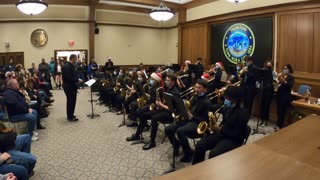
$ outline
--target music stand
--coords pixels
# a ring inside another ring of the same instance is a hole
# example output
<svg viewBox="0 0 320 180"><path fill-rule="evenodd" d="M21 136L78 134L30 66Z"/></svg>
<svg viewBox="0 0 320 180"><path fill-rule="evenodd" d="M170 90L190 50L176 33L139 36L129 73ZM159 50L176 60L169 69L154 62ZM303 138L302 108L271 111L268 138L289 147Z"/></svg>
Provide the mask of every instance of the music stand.
<svg viewBox="0 0 320 180"><path fill-rule="evenodd" d="M86 82L85 83L86 85L90 87L90 91L91 99L88 101L91 102L91 113L92 114L86 115L92 119L95 117L101 116L98 114L94 114L93 107L93 102L97 100L93 100L92 91L92 86L96 81L95 79L91 79Z"/></svg>
<svg viewBox="0 0 320 180"><path fill-rule="evenodd" d="M175 116L179 115L179 118L182 118L186 120L189 120L189 116L188 115L187 110L182 99L183 98L181 98L177 96L173 96L172 94L166 93L164 92L163 96L164 96L165 101L169 108L169 111L173 113L171 114L175 114ZM171 168L165 171L162 175L170 173L175 171L175 152L174 154L175 141L173 141L173 157L172 161ZM174 120L174 127L175 127L177 123L175 117ZM175 132L174 133L175 135Z"/></svg>
<svg viewBox="0 0 320 180"><path fill-rule="evenodd" d="M258 76L257 80L260 84L259 93L259 100L260 110L260 114L261 114L262 108L261 110L262 97L263 93L264 79L266 75L266 72L268 72L264 69L258 69L257 72L257 78ZM259 132L259 124L260 120L262 120L260 116L260 115L259 115L257 119L257 121L256 128L252 130L252 135L257 134L261 134L265 135L267 133L263 132Z"/></svg>

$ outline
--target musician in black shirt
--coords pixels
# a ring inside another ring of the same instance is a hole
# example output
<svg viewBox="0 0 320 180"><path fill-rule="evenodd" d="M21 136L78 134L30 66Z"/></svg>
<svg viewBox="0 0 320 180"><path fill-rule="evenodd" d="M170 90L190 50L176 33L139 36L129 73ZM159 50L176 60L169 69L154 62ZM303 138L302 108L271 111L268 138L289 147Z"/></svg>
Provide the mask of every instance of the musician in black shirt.
<svg viewBox="0 0 320 180"><path fill-rule="evenodd" d="M208 112L211 106L211 104L205 93L207 86L206 81L202 79L198 79L196 85L196 90L197 94L192 97L190 102L191 106L191 110L188 111L188 113L190 120L182 120L178 122L175 127L173 123L167 126L165 130L166 135L172 144L175 146L174 149L176 156L178 153L180 145L181 146L185 155L179 160L182 162L191 162L193 156L193 152L190 147L188 140L188 137L194 137L198 136L197 130L198 124L202 121L208 121ZM177 140L175 136L175 131L176 133L179 140Z"/></svg>
<svg viewBox="0 0 320 180"><path fill-rule="evenodd" d="M202 138L196 145L195 150L195 154L193 159L192 164L196 164L203 161L205 158L205 152L211 149L209 156L209 159L219 155L238 147L242 145L244 140L246 136L246 127L250 116L247 110L241 106L242 91L240 87L234 86L229 86L225 91L225 97L224 108L220 111L223 115L223 119L219 127L217 126L214 127L214 133Z"/></svg>

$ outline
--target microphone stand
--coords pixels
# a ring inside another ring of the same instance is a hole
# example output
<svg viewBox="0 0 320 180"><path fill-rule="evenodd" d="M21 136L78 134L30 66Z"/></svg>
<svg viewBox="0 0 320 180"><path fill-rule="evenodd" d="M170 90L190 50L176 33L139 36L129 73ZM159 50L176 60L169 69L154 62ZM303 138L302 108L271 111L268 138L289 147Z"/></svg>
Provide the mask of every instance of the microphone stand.
<svg viewBox="0 0 320 180"><path fill-rule="evenodd" d="M259 124L260 120L262 120L260 116L257 118L256 128L252 130L252 134L250 135L260 134L264 135L267 133L263 132L259 132ZM260 93L259 97L260 107L261 108L261 105L262 101L263 89L264 83L262 78L261 77L260 84L260 90L259 94ZM263 109L261 109L260 110L260 115L262 110Z"/></svg>
<svg viewBox="0 0 320 180"><path fill-rule="evenodd" d="M176 171L175 160L175 148L174 150L175 146L175 141L174 139L172 146L173 144L173 148L172 150L173 154L172 154L173 156L172 161L171 168L163 172L161 175L163 175ZM174 113L172 113L172 114L174 118L174 120L173 124L174 122L174 127L175 127L176 127L177 121L179 117L179 116ZM175 128L174 129L174 134L176 133L175 130L176 132Z"/></svg>

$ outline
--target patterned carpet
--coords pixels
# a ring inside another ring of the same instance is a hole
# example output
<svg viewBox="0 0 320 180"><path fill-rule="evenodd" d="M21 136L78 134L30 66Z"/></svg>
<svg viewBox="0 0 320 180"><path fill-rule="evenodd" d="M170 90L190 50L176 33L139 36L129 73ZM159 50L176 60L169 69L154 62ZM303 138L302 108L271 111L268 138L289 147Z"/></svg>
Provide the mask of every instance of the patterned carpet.
<svg viewBox="0 0 320 180"><path fill-rule="evenodd" d="M79 180L96 179L107 180L121 179L125 180L150 179L155 176L161 175L164 171L168 169L172 160L172 150L170 144L167 139L161 144L164 134L158 131L157 143L156 147L148 151L142 151L142 144L132 145L125 140L126 137L132 135L136 128L120 127L117 126L123 121L123 116L108 112L103 113L107 108L103 106L94 105L94 112L101 116L94 119L88 119L87 114L91 114L91 107L88 101L90 97L90 92L88 88L79 90L76 109L76 114L80 121L78 122L67 122L66 117L65 96L63 90L53 90L55 101L50 109L51 112L50 117L42 120L43 124L48 128L39 131L39 141L32 143L32 153L37 156L38 162L35 168L35 175L30 179L35 180L53 180L66 179ZM257 140L265 135L253 135L249 138L248 143ZM268 134L272 133L272 125L260 129ZM177 162L177 169L190 165L183 163ZM253 118L249 123L251 127L255 127L256 122ZM149 133L145 133L143 137L149 137ZM98 99L95 94L93 99ZM163 125L158 126L163 130Z"/></svg>

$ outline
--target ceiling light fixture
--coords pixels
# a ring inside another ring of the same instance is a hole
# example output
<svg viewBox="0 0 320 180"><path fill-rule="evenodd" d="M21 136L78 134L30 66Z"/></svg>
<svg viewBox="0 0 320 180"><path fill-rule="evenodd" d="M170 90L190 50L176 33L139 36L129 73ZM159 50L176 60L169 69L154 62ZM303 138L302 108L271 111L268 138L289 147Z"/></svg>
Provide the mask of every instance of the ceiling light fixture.
<svg viewBox="0 0 320 180"><path fill-rule="evenodd" d="M34 15L42 13L48 6L49 5L41 0L20 0L16 5L19 10L25 14L32 15Z"/></svg>
<svg viewBox="0 0 320 180"><path fill-rule="evenodd" d="M170 19L174 16L174 12L172 11L161 2L159 6L159 7L154 8L150 13L151 18L152 18L157 21L166 21Z"/></svg>
<svg viewBox="0 0 320 180"><path fill-rule="evenodd" d="M247 1L248 0L225 0L231 2L232 2L237 4L240 3Z"/></svg>

